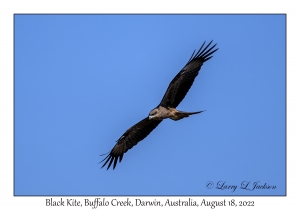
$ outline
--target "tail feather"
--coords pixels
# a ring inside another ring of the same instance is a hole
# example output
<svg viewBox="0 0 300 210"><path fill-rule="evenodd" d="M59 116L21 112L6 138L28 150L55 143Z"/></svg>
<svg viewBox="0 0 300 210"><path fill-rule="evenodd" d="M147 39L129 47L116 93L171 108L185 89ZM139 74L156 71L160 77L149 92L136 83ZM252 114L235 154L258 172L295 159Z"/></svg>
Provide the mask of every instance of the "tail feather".
<svg viewBox="0 0 300 210"><path fill-rule="evenodd" d="M206 110L194 112L186 112L177 110L176 115L176 117L174 118L170 118L176 121L186 117L189 117L191 115L198 114L202 112L206 111Z"/></svg>

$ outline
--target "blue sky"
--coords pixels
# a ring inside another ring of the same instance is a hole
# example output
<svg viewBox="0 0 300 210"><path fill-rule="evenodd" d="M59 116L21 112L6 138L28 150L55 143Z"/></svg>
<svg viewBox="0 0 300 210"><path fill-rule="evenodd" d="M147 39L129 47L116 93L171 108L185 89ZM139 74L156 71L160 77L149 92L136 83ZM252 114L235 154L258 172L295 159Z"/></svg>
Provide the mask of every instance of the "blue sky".
<svg viewBox="0 0 300 210"><path fill-rule="evenodd" d="M286 27L286 17L282 15L14 15L14 22L14 153L14 195L285 195L286 189ZM100 169L102 165L98 164L104 157L99 155L110 151L120 136L130 127L148 115L149 111L158 105L170 82L186 63L194 49L198 49L205 40L214 40L219 49L211 60L205 63L188 94L178 107L179 110L190 111L208 110L203 113L178 121L165 120L145 139L125 154L121 163L113 170ZM250 188L256 182L260 185L276 186L276 189L263 189L247 190L239 188L245 180ZM215 188L224 187L237 186L236 190Z"/></svg>

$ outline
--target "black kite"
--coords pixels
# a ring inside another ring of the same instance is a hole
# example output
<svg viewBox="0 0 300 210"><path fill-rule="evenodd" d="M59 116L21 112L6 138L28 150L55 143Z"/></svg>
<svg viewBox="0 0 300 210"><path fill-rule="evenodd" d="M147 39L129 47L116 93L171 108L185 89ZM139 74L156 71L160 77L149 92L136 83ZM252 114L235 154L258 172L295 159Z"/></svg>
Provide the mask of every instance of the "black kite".
<svg viewBox="0 0 300 210"><path fill-rule="evenodd" d="M113 162L113 169L115 169L118 159L120 163L125 153L152 132L158 125L164 119L169 118L173 120L179 120L193 114L198 114L204 111L192 112L187 112L176 110L176 108L180 103L183 99L189 90L198 74L200 69L204 62L208 61L212 56L213 53L219 49L214 49L216 44L208 49L212 41L202 50L205 44L205 41L201 47L195 55L195 51L194 51L186 65L183 68L174 78L169 85L166 92L161 101L159 105L149 113L149 116L145 118L130 128L118 139L116 144L106 157L101 162L105 161L102 168L108 163L109 163L107 168L108 170Z"/></svg>

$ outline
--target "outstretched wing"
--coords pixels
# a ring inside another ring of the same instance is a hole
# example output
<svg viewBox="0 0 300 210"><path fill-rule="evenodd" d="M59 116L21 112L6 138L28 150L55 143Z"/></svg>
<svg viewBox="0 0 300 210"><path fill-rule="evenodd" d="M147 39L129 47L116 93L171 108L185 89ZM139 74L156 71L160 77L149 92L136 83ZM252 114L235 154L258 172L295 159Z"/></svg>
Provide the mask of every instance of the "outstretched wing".
<svg viewBox="0 0 300 210"><path fill-rule="evenodd" d="M205 44L205 42L203 43L201 47L195 55L195 51L194 51L189 60L182 70L176 75L169 85L167 90L161 102L160 103L161 106L166 107L171 107L176 108L184 98L187 93L192 85L194 81L194 80L198 74L200 69L204 62L205 62L214 56L211 55L216 51L219 49L215 49L213 48L217 45L216 44L211 47L208 50L208 48L212 42L212 41L202 50Z"/></svg>
<svg viewBox="0 0 300 210"><path fill-rule="evenodd" d="M116 144L107 156L101 162L105 161L104 165L103 163L102 169L108 162L108 166L107 168L108 170L113 162L113 169L115 169L118 160L118 158L120 163L122 159L124 154L125 153L139 142L142 140L154 130L162 120L149 120L148 116L146 118L142 120L127 130L118 140Z"/></svg>

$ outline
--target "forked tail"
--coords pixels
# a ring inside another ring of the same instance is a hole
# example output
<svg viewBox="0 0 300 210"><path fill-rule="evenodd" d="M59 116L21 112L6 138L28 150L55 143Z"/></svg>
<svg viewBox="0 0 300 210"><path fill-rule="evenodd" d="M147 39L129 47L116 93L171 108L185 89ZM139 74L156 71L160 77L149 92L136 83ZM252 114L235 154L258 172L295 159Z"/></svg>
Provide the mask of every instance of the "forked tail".
<svg viewBox="0 0 300 210"><path fill-rule="evenodd" d="M202 112L206 111L206 110L194 112L186 112L177 110L177 111L174 117L170 118L176 121L186 117L189 117L191 115L198 114Z"/></svg>

